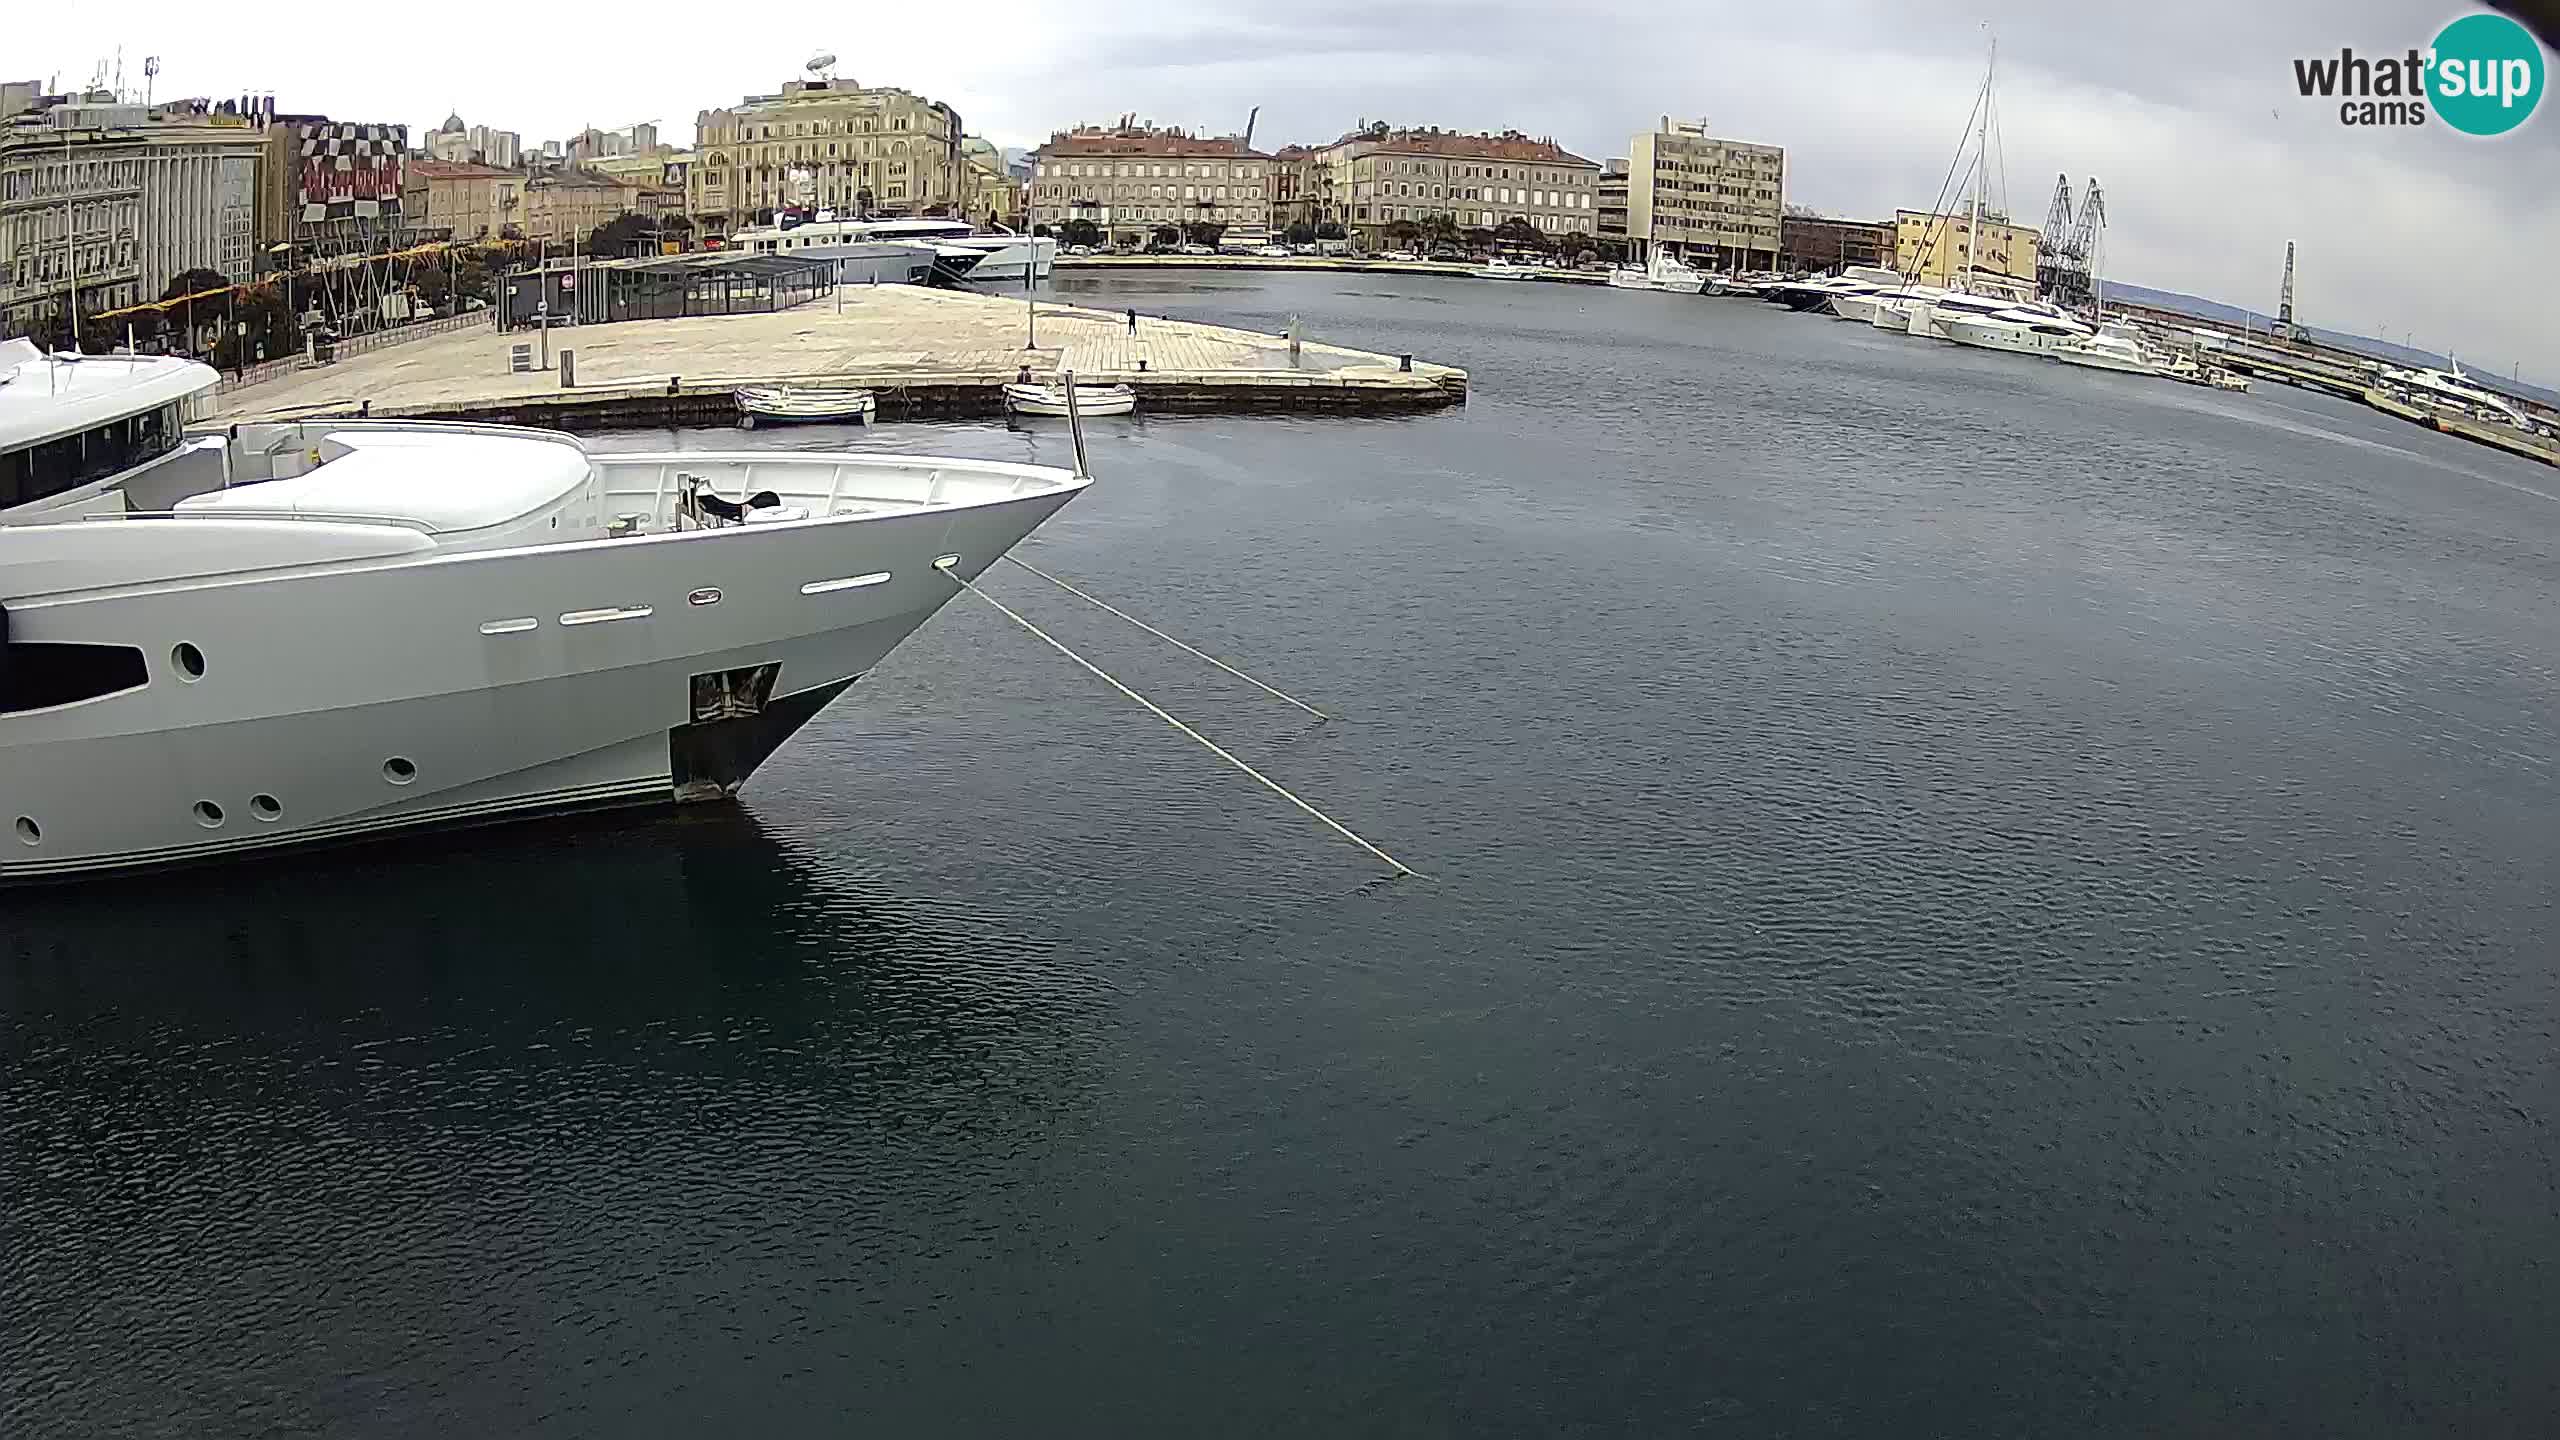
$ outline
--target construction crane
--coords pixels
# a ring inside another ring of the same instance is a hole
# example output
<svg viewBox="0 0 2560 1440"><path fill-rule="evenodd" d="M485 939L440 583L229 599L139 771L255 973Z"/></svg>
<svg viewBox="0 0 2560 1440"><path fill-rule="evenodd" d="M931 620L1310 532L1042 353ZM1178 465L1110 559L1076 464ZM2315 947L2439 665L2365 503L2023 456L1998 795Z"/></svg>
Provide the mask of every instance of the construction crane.
<svg viewBox="0 0 2560 1440"><path fill-rule="evenodd" d="M2074 196L2066 174L2058 174L2056 186L2040 240L2037 274L2038 289L2050 297L2067 288L2063 273L2069 269L2068 258L2074 215Z"/></svg>
<svg viewBox="0 0 2560 1440"><path fill-rule="evenodd" d="M2295 288L2295 242L2288 240L2280 294L2279 309L2275 332L2279 338L2291 339L2295 337L2294 312Z"/></svg>
<svg viewBox="0 0 2560 1440"><path fill-rule="evenodd" d="M2079 213L2073 228L2069 245L2071 264L2060 293L2050 296L2053 303L2070 306L2090 303L2094 297L2094 264L2106 220L2103 192L2096 178L2091 176L2085 188Z"/></svg>

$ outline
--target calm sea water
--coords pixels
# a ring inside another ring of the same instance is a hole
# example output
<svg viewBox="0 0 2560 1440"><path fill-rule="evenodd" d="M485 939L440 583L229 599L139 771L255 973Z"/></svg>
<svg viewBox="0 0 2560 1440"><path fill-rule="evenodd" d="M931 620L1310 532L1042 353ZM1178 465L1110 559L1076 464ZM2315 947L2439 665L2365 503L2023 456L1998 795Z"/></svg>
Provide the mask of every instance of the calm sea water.
<svg viewBox="0 0 2560 1440"><path fill-rule="evenodd" d="M0 901L0 1434L74 1435L2547 1433L2560 1422L2560 1038L2554 938L2560 474L2292 390L2225 396L1912 342L1746 303L1455 281L1193 277L1074 287L1075 297L1421 354L1473 370L1466 409L1408 419L1148 418L1094 425L1095 487L1023 554L1341 713L1323 728L1014 571L990 588L1431 877L1377 886L1375 865L965 596L774 760L734 811L482 837ZM890 428L851 440L1057 462L1058 429Z"/></svg>

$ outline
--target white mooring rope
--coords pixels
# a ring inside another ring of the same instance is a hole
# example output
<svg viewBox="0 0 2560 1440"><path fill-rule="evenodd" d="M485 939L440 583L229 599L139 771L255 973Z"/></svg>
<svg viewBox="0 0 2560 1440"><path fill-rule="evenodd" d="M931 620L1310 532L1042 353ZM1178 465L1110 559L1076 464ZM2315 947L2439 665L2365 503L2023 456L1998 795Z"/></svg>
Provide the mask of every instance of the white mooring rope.
<svg viewBox="0 0 2560 1440"><path fill-rule="evenodd" d="M1109 613L1314 716L1320 721L1327 721L1332 717L1295 697L1159 629L1064 581L1010 555L1005 555L1006 561Z"/></svg>
<svg viewBox="0 0 2560 1440"><path fill-rule="evenodd" d="M946 563L936 563L957 585L979 596L1032 634L1237 769L1391 867L1398 875L1417 876L1416 872L1158 706L962 576Z"/></svg>

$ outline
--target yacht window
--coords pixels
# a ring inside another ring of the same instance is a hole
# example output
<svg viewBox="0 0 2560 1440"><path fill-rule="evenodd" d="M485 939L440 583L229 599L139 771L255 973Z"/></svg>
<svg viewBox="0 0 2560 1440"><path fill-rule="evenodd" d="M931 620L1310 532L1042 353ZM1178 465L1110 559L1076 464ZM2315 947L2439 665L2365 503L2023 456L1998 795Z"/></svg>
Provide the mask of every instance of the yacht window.
<svg viewBox="0 0 2560 1440"><path fill-rule="evenodd" d="M0 509L31 503L119 474L171 452L181 439L177 405L172 404L143 414L120 418L86 431L60 437L0 455Z"/></svg>
<svg viewBox="0 0 2560 1440"><path fill-rule="evenodd" d="M133 647L97 644L0 642L0 714L14 714L84 701L143 687L149 679L142 650Z"/></svg>

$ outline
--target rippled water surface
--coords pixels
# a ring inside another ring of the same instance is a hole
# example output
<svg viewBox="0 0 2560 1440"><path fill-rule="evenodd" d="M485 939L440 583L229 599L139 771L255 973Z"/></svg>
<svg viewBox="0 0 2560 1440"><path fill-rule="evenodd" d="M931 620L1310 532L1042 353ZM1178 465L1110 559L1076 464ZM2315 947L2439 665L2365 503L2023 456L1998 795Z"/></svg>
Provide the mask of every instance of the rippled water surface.
<svg viewBox="0 0 2560 1440"><path fill-rule="evenodd" d="M800 735L729 811L508 833L0 901L0 1435L2548 1433L2560 1420L2554 860L2560 474L2301 392L2223 395L1924 344L1744 303L1459 281L1198 277L1080 286L1077 298L1419 354L1473 371L1472 404L1419 419L1141 418L1093 425L1096 485L1022 554L1341 713L1324 728L1012 570L989 589L1431 877L1380 887L1375 865L965 596ZM1060 461L1055 426L789 437Z"/></svg>

